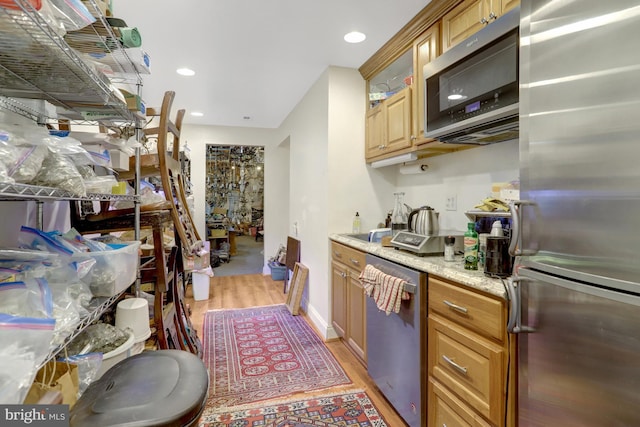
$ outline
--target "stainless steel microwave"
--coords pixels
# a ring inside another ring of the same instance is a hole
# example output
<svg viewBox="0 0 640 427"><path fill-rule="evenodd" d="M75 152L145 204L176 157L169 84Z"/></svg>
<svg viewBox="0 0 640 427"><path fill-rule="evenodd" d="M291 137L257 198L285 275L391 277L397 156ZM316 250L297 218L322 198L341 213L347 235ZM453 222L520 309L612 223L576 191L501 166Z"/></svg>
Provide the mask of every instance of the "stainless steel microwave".
<svg viewBox="0 0 640 427"><path fill-rule="evenodd" d="M424 66L425 86L425 136L449 143L472 144L489 144L518 138L519 90L519 32L520 8L516 7L465 40Z"/></svg>

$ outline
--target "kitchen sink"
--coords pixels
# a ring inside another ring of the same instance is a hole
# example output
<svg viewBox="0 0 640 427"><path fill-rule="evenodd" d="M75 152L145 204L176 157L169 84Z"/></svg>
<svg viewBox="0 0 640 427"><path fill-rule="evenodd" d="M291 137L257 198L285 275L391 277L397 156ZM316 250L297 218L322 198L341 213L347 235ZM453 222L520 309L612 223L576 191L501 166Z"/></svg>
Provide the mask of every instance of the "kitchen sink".
<svg viewBox="0 0 640 427"><path fill-rule="evenodd" d="M367 242L369 242L369 234L367 233L357 233L355 234L345 234L346 237L354 238L360 240Z"/></svg>

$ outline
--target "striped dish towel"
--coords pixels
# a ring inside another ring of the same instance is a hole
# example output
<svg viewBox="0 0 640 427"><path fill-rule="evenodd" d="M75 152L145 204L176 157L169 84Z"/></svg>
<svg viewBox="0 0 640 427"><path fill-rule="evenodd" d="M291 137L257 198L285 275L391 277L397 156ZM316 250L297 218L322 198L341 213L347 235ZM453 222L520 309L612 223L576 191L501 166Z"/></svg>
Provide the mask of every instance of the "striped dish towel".
<svg viewBox="0 0 640 427"><path fill-rule="evenodd" d="M381 272L378 278L378 285L374 291L374 300L377 306L388 315L393 311L395 313L399 313L402 300L406 300L410 299L410 294L404 290L405 281L403 279L390 275Z"/></svg>
<svg viewBox="0 0 640 427"><path fill-rule="evenodd" d="M375 290L378 286L378 279L379 275L383 273L372 265L367 264L359 276L359 279L364 289L366 295L369 296L375 295Z"/></svg>

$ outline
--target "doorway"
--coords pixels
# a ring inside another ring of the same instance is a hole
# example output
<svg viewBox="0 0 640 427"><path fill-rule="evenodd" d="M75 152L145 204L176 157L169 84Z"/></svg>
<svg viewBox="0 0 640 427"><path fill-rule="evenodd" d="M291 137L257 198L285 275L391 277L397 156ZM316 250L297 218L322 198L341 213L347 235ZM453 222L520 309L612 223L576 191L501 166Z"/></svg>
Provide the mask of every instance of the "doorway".
<svg viewBox="0 0 640 427"><path fill-rule="evenodd" d="M211 244L212 264L216 276L227 276L262 273L264 265L264 146L248 146L214 145L208 144L206 151L206 165L205 184L206 192L205 215L207 227L207 237Z"/></svg>

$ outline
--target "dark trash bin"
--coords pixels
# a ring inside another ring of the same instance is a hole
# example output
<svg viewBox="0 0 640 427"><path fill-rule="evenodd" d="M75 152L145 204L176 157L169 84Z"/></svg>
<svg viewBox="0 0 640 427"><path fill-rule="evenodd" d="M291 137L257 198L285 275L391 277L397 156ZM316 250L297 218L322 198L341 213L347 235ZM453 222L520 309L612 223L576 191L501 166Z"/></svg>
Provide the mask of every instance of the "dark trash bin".
<svg viewBox="0 0 640 427"><path fill-rule="evenodd" d="M70 412L70 427L116 427L174 426L179 427L196 426L205 406L209 382L207 369L201 360L194 354L179 350L157 350L159 351L144 352L121 361L108 370L103 376L88 387Z"/></svg>

